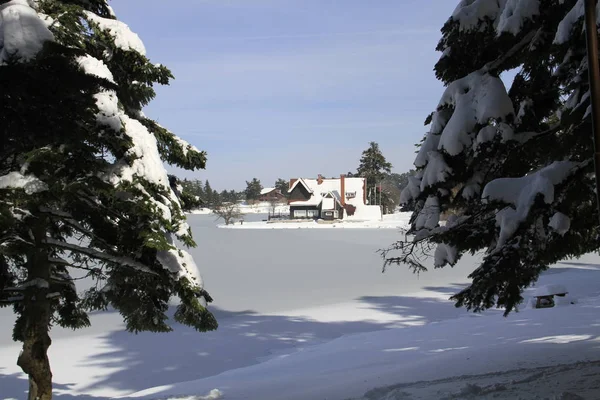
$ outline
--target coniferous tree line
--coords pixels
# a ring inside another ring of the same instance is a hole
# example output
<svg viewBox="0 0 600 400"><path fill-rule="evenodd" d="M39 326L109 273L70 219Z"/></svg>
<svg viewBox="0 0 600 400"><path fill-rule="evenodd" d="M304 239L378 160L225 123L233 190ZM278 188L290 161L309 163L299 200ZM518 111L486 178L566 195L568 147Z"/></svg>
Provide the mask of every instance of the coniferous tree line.
<svg viewBox="0 0 600 400"><path fill-rule="evenodd" d="M414 172L413 170L403 173L391 172L392 164L386 160L377 142L370 142L368 148L363 152L356 172L349 171L345 175L349 177L364 177L367 181L367 200L369 204L381 205L384 213L394 212L400 204L401 191L408 185L409 178ZM201 207L214 208L226 203L232 203L246 201L252 203L257 202L260 197L263 186L260 180L255 177L246 182L246 187L243 191L229 190L224 190L220 192L213 190L208 180L190 179L185 179L178 181L185 191L185 198L195 199L185 203L184 206L192 205L185 210ZM289 180L278 178L272 187L279 191L287 198L289 186ZM403 210L412 210L412 205L408 203L403 205Z"/></svg>

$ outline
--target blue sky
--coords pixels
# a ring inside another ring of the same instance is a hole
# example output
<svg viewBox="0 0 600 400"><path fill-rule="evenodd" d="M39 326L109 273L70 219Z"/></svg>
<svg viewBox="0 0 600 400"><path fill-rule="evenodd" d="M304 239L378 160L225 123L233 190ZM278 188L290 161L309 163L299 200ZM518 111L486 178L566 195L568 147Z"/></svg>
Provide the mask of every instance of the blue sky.
<svg viewBox="0 0 600 400"><path fill-rule="evenodd" d="M443 90L443 85L434 78L433 67L440 55L434 49L440 37L439 30L458 2L445 0L146 0L111 1L119 19L127 23L144 40L150 60L169 66L176 78L170 86L157 88L157 97L145 110L146 114L199 148L208 151L207 170L190 172L170 169L182 177L208 179L215 189L244 189L246 180L256 177L269 187L276 178L328 176L356 170L361 153L371 141L377 141L397 173L411 169L415 146L426 130L422 121L436 106Z"/></svg>

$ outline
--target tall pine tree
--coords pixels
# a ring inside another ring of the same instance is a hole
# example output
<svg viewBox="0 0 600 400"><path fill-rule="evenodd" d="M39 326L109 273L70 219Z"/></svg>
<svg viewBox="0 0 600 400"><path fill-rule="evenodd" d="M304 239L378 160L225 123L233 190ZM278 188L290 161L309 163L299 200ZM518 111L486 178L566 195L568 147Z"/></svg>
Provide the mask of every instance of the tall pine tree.
<svg viewBox="0 0 600 400"><path fill-rule="evenodd" d="M260 196L263 187L261 183L257 178L254 178L250 181L246 181L247 187L244 192L246 197L246 200L251 201L256 201Z"/></svg>
<svg viewBox="0 0 600 400"><path fill-rule="evenodd" d="M278 189L283 195L287 196L288 194L289 185L289 181L281 178L278 178L275 183L274 185L275 189Z"/></svg>
<svg viewBox="0 0 600 400"><path fill-rule="evenodd" d="M386 178L387 174L391 173L392 164L386 160L379 147L378 143L374 142L370 142L368 147L362 154L357 172L357 176L366 178L368 193L368 199L370 204L382 204L381 194L377 186Z"/></svg>
<svg viewBox="0 0 600 400"><path fill-rule="evenodd" d="M191 170L205 167L205 155L144 115L141 110L154 96L153 84L167 84L172 77L168 68L148 61L141 40L116 18L105 0L0 1L0 124L2 131L0 150L0 305L13 307L17 316L12 338L24 344L17 363L30 378L30 399L50 400L52 396L52 375L47 353L51 342L49 330L54 325L78 329L89 325L88 312L113 307L121 313L129 331L171 331L167 313L172 296L181 300L173 319L202 331L215 329L218 325L206 305L212 300L205 290L192 257L176 245L175 238L189 247L195 245L177 196L171 186L162 161ZM99 282L97 286L80 294L70 273L78 269Z"/></svg>
<svg viewBox="0 0 600 400"><path fill-rule="evenodd" d="M436 109L425 121L431 126L419 149L415 162L417 171L402 194L402 202L414 202L416 208L411 221L412 240L399 242L383 253L387 263L406 263L419 272L425 269L419 257L433 245L435 267L455 264L465 252L485 251L483 260L470 276L472 283L453 297L457 305L476 311L496 306L504 308L506 315L523 301L522 291L537 280L541 272L557 261L597 250L600 243L592 159L593 155L586 48L583 26L583 0L511 0L503 2L462 0L442 30L442 37L437 48L443 54L435 67L437 76L447 87ZM516 69L516 77L507 91L499 75ZM452 212L444 226L439 224L440 212Z"/></svg>

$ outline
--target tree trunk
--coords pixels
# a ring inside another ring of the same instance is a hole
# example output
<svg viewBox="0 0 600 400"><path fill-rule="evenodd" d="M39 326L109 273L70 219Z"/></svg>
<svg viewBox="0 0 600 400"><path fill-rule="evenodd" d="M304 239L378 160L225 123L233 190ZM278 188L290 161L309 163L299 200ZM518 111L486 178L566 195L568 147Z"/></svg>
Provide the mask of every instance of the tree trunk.
<svg viewBox="0 0 600 400"><path fill-rule="evenodd" d="M29 395L28 400L52 400L52 374L48 357L48 349L51 344L49 333L52 311L49 299L47 297L49 290L50 266L47 252L43 243L46 235L44 220L38 220L32 228L36 246L27 256L28 281L31 285L26 288L22 314L24 325L22 334L23 348L16 363L29 377Z"/></svg>

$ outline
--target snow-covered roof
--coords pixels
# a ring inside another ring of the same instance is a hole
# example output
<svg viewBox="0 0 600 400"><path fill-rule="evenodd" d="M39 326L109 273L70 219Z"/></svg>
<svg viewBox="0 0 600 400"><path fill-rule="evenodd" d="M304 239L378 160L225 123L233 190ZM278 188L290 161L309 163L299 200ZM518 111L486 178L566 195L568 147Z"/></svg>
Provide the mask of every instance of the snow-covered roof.
<svg viewBox="0 0 600 400"><path fill-rule="evenodd" d="M547 296L559 294L563 294L568 293L566 286L559 284L550 284L552 285L548 285L542 286L537 288L534 295L535 297L542 296Z"/></svg>
<svg viewBox="0 0 600 400"><path fill-rule="evenodd" d="M303 184L309 193L313 193L312 189L310 187L307 182L307 180L303 178L299 178L291 185L288 191L288 192L292 192L297 185L299 184Z"/></svg>
<svg viewBox="0 0 600 400"><path fill-rule="evenodd" d="M263 188L260 193L262 195L264 195L272 192L276 190L276 188Z"/></svg>
<svg viewBox="0 0 600 400"><path fill-rule="evenodd" d="M298 184L302 183L310 193L322 194L334 191L338 191L338 198L341 191L341 178L327 179L325 177L319 185L318 179L300 178L292 184L288 192L291 192ZM365 178L359 177L345 177L345 192L353 192L362 193Z"/></svg>

